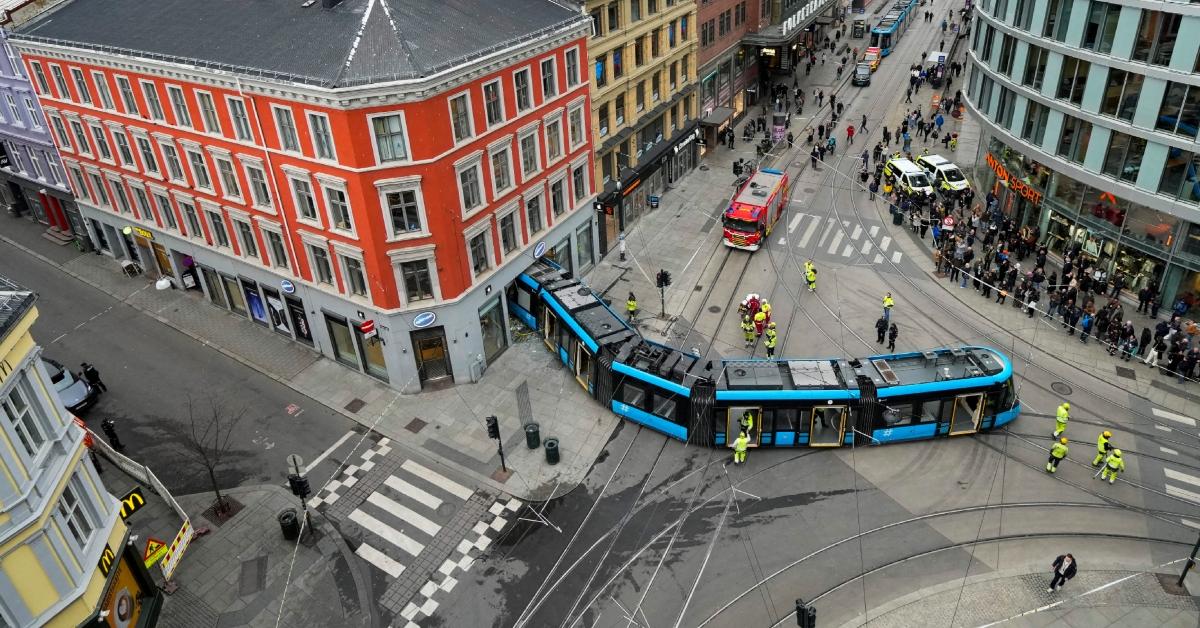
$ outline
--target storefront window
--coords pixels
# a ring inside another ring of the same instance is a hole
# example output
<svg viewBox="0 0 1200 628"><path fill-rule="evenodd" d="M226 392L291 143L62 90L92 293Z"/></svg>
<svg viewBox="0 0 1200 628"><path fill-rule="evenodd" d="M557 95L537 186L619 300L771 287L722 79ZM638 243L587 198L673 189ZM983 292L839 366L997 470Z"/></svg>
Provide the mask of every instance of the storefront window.
<svg viewBox="0 0 1200 628"><path fill-rule="evenodd" d="M1080 222L1089 225L1093 230L1102 232L1114 237L1119 234L1127 213L1129 203L1116 197L1111 193L1091 187L1086 187L1083 200L1083 205L1080 215Z"/></svg>
<svg viewBox="0 0 1200 628"><path fill-rule="evenodd" d="M578 268L581 273L592 266L594 256L594 247L591 226L590 222L577 229L576 233Z"/></svg>
<svg viewBox="0 0 1200 628"><path fill-rule="evenodd" d="M1200 181L1197 177L1197 170L1200 166L1200 155L1169 146L1167 160L1160 178L1159 192L1193 204L1200 203Z"/></svg>
<svg viewBox="0 0 1200 628"><path fill-rule="evenodd" d="M547 254L550 258L554 262L564 269L570 271L572 270L569 238L566 238L552 248ZM626 200L628 203L628 196Z"/></svg>
<svg viewBox="0 0 1200 628"><path fill-rule="evenodd" d="M1120 272L1124 274L1126 279L1125 284L1127 289L1135 292L1148 285L1158 286L1161 279L1164 263L1152 254L1133 248L1133 240L1124 240L1114 260L1112 273Z"/></svg>
<svg viewBox="0 0 1200 628"><path fill-rule="evenodd" d="M1081 205L1084 192L1087 186L1057 172L1053 178L1053 185L1051 195L1051 199L1059 205L1063 211L1071 215L1078 211Z"/></svg>
<svg viewBox="0 0 1200 628"><path fill-rule="evenodd" d="M1051 251L1057 254L1063 253L1071 242L1072 220L1062 214L1049 209L1045 214L1045 218L1040 230L1045 234L1043 242Z"/></svg>
<svg viewBox="0 0 1200 628"><path fill-rule="evenodd" d="M367 373L385 382L389 381L387 373L386 361L383 351L383 344L378 337L366 338L362 331L356 327L354 331L357 342L364 359Z"/></svg>
<svg viewBox="0 0 1200 628"><path fill-rule="evenodd" d="M499 296L497 296L483 306L479 311L479 322L482 334L485 358L490 363L500 355L508 346L506 331L504 327L504 319Z"/></svg>
<svg viewBox="0 0 1200 628"><path fill-rule="evenodd" d="M354 368L359 368L358 358L354 347L354 340L347 321L340 317L332 317L326 313L325 318L334 350L334 357L340 362Z"/></svg>
<svg viewBox="0 0 1200 628"><path fill-rule="evenodd" d="M1129 208L1129 213L1125 220L1123 233L1126 239L1140 243L1141 247L1164 252L1170 250L1174 241L1178 223L1178 218L1150 208L1130 203Z"/></svg>
<svg viewBox="0 0 1200 628"><path fill-rule="evenodd" d="M1200 223L1189 223L1187 227L1187 231L1181 246L1180 252L1200 259Z"/></svg>
<svg viewBox="0 0 1200 628"><path fill-rule="evenodd" d="M222 280L229 298L230 309L243 316L247 314L247 310L245 300L241 289L236 280L229 277L221 276Z"/></svg>

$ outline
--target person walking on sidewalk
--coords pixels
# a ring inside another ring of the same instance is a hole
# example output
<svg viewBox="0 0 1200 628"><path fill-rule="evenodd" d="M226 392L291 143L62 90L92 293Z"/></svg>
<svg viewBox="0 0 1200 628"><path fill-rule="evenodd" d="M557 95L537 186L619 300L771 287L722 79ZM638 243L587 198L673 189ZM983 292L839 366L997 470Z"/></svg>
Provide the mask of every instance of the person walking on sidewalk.
<svg viewBox="0 0 1200 628"><path fill-rule="evenodd" d="M1062 437L1059 441L1054 443L1051 448L1049 458L1046 465L1046 470L1051 473L1055 473L1059 464L1066 456L1068 452L1068 438Z"/></svg>
<svg viewBox="0 0 1200 628"><path fill-rule="evenodd" d="M1105 468L1101 471L1101 480L1108 479L1110 485L1114 484L1120 472L1124 471L1125 467L1121 450L1117 449L1113 449L1105 464Z"/></svg>
<svg viewBox="0 0 1200 628"><path fill-rule="evenodd" d="M894 351L896 347L896 340L898 336L898 326L893 322L890 326L888 334L888 341L889 341L887 349L890 351Z"/></svg>
<svg viewBox="0 0 1200 628"><path fill-rule="evenodd" d="M1068 402L1064 402L1056 409L1056 428L1053 434L1053 438L1057 438L1065 432L1069 418L1069 412L1070 406Z"/></svg>
<svg viewBox="0 0 1200 628"><path fill-rule="evenodd" d="M895 303L891 292L887 292L882 300L883 318L886 321L890 321L890 315L891 311L894 307Z"/></svg>
<svg viewBox="0 0 1200 628"><path fill-rule="evenodd" d="M1066 582L1074 577L1077 572L1077 565L1072 554L1068 553L1056 558L1052 564L1053 571L1051 583L1046 592L1053 592L1064 586Z"/></svg>
<svg viewBox="0 0 1200 628"><path fill-rule="evenodd" d="M1113 447L1111 443L1112 433L1109 431L1105 431L1100 434L1097 443L1097 455L1093 461L1091 466L1096 467L1100 465L1108 455L1110 451Z"/></svg>
<svg viewBox="0 0 1200 628"><path fill-rule="evenodd" d="M847 141L847 145L853 144L854 134L855 136L855 127L852 125L847 125L846 131Z"/></svg>
<svg viewBox="0 0 1200 628"><path fill-rule="evenodd" d="M82 373L88 384L102 392L107 392L107 388L102 380L98 371L94 366L86 362L81 364Z"/></svg>
<svg viewBox="0 0 1200 628"><path fill-rule="evenodd" d="M126 448L121 441L115 429L115 422L110 418L104 418L101 423L101 428L103 432L108 439L112 447L118 452L122 451Z"/></svg>

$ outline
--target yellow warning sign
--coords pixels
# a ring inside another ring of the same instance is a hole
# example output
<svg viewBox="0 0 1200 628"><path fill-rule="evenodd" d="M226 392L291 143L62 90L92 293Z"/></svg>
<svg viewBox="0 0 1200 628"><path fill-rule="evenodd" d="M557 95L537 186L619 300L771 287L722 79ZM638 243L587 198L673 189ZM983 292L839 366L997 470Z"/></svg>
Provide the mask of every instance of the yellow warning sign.
<svg viewBox="0 0 1200 628"><path fill-rule="evenodd" d="M146 568L150 568L167 554L168 548L166 543L152 537L148 537L143 559Z"/></svg>

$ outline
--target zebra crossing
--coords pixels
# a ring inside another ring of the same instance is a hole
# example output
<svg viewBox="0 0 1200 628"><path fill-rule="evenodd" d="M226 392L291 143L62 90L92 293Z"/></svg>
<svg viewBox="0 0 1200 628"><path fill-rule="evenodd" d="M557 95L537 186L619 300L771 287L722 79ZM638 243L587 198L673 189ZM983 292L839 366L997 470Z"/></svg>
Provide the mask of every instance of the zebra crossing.
<svg viewBox="0 0 1200 628"><path fill-rule="evenodd" d="M1164 466L1163 471L1165 478L1164 487L1166 494L1200 506L1200 477ZM1198 425L1196 419L1152 406L1151 411L1155 417L1176 423L1189 428L1194 428ZM1179 451L1161 445L1157 447L1160 453L1170 456L1177 456ZM1200 529L1200 521L1195 521L1184 518L1180 521L1189 527ZM1169 427L1163 431L1171 431ZM1166 426L1155 426L1161 428Z"/></svg>
<svg viewBox="0 0 1200 628"><path fill-rule="evenodd" d="M894 241L881 224L861 224L828 216L792 211L784 233L779 236L778 243L786 246L790 241L794 247L811 256L818 253L845 258L860 256L874 264L881 264L890 259L890 263L897 264L904 258L898 246L893 247Z"/></svg>

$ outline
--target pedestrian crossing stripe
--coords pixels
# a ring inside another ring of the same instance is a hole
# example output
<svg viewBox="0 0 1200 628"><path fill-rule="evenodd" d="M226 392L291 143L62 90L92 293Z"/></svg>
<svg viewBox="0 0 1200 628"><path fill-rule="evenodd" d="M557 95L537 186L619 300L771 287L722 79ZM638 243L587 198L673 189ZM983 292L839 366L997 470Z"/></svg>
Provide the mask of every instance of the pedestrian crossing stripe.
<svg viewBox="0 0 1200 628"><path fill-rule="evenodd" d="M1198 426L1195 419L1155 407L1150 408L1155 416L1173 421L1192 427Z"/></svg>
<svg viewBox="0 0 1200 628"><path fill-rule="evenodd" d="M793 212L788 222L785 236L779 238L778 243L787 246L789 241L786 235L800 233L799 239L791 238L794 246L802 251L810 249L823 249L826 254L848 258L858 254L871 259L873 264L883 264L889 260L894 264L900 263L904 254L897 248L892 250L895 240L884 231L880 225L869 225L854 223L848 220L840 220L830 216L824 217L804 212ZM819 238L815 238L823 223L825 227Z"/></svg>

